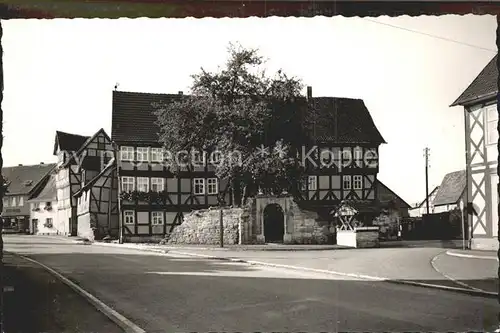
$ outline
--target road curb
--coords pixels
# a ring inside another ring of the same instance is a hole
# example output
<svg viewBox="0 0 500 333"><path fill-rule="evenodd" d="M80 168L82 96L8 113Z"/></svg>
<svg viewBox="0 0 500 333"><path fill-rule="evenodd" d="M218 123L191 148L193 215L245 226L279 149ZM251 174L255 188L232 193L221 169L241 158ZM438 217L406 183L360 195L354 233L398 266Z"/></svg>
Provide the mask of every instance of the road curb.
<svg viewBox="0 0 500 333"><path fill-rule="evenodd" d="M299 252L308 251L329 251L338 250L353 249L348 247L334 247L312 248L279 248L281 247L258 248L254 249L250 248L238 248L234 249L226 247L220 248L221 247L214 248L216 247L184 247L162 246L165 249L158 249L153 246L149 249L149 246L137 246L125 244L110 243L98 242L94 242L91 244L100 246L117 247L136 249L142 250L143 249L147 250L151 250L153 249L161 251L178 250L211 251L234 251L243 252L247 251L268 252L291 252L295 251Z"/></svg>
<svg viewBox="0 0 500 333"><path fill-rule="evenodd" d="M484 259L490 260L494 260L498 261L498 256L484 256L467 254L457 253L449 250L445 252L447 255L452 256L465 258Z"/></svg>
<svg viewBox="0 0 500 333"><path fill-rule="evenodd" d="M447 256L449 251L445 251L438 254L431 259L430 263L432 267L435 271L454 283L455 283L473 291L477 293L480 293L489 295L497 297L498 295L497 293L489 292L472 286L468 284L458 280L441 271L441 270L437 268L435 263L436 259L444 253L445 253Z"/></svg>
<svg viewBox="0 0 500 333"><path fill-rule="evenodd" d="M129 333L146 333L146 331L141 328L125 317L85 290L55 270L31 258L25 256L10 252L4 251L7 253L14 255L31 262L36 264L40 266L62 281L62 282L68 286L81 296L83 297L95 307L126 332Z"/></svg>
<svg viewBox="0 0 500 333"><path fill-rule="evenodd" d="M328 270L315 269L297 266L269 263L257 261L253 261L236 258L229 258L198 254L176 251L169 251L172 253L183 255L219 260L234 262L245 263L252 265L264 266L290 269L294 270L328 274L362 279L382 282L386 282L403 285L409 285L442 290L458 292L471 295L485 297L494 298L498 297L497 293L487 292L487 291L453 287L412 281L371 276L351 273L339 272Z"/></svg>
<svg viewBox="0 0 500 333"><path fill-rule="evenodd" d="M386 282L402 285L409 285L448 291L452 291L475 296L494 298L498 297L497 293L494 293L481 290L472 290L470 286L466 286L467 288L452 287L441 285L424 283L405 280L394 279L357 274L351 273L339 272L328 270L315 269L297 266L279 264L275 264L257 261L246 260L238 258L232 258L186 252L174 250L168 250L141 248L119 244L122 246L130 249L134 249L142 251L160 253L164 254L169 253L194 257L233 262L244 263L257 266L263 266L289 269L293 270L327 274L361 279L373 281ZM116 244L101 243L98 245L112 246L116 246Z"/></svg>

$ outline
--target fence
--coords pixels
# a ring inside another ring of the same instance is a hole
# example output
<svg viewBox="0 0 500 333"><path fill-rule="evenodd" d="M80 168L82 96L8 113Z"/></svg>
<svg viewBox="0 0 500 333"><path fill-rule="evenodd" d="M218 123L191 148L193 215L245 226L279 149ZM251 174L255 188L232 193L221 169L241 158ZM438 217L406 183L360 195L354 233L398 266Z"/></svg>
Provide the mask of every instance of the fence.
<svg viewBox="0 0 500 333"><path fill-rule="evenodd" d="M402 238L409 240L445 240L458 239L462 238L462 220L460 210L454 210L454 211L432 214L426 214L419 218L406 218L402 220ZM468 230L468 226L465 224L465 230Z"/></svg>

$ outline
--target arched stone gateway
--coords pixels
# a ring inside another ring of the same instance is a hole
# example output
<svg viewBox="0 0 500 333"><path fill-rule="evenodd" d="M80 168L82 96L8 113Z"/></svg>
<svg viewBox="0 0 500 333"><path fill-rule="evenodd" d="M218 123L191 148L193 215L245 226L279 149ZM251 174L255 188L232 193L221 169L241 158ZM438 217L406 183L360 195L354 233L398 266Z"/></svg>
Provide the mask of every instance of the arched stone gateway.
<svg viewBox="0 0 500 333"><path fill-rule="evenodd" d="M283 243L284 239L285 229L285 216L283 210L279 204L274 203L267 205L264 209L263 215L264 233L264 238L266 243Z"/></svg>

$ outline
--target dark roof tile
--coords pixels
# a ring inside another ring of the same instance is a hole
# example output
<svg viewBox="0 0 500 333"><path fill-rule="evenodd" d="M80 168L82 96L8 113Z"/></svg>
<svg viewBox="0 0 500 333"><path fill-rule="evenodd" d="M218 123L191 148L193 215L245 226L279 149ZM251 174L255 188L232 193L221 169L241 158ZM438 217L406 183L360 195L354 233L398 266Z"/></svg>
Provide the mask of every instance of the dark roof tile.
<svg viewBox="0 0 500 333"><path fill-rule="evenodd" d="M399 206L399 208L406 209L410 209L411 207L408 203L399 196L379 180L377 178L377 197L378 201L384 204L386 204L392 201L396 202Z"/></svg>
<svg viewBox="0 0 500 333"><path fill-rule="evenodd" d="M315 97L310 104L304 98L299 98L297 102L301 104L305 111L304 126L309 129L313 139L322 141L326 140L344 143L386 143L376 127L370 114L363 101L359 99L324 97ZM180 98L180 94L157 94L113 91L112 131L111 136L113 141L120 142L155 143L159 141L159 128L156 122L158 117L154 114L153 102L168 102Z"/></svg>
<svg viewBox="0 0 500 333"><path fill-rule="evenodd" d="M497 54L489 62L467 88L457 99L451 106L456 106L461 105L463 106L481 102L488 99L494 98L498 93L498 81Z"/></svg>
<svg viewBox="0 0 500 333"><path fill-rule="evenodd" d="M6 167L2 168L2 176L10 183L7 189L8 191L7 195L20 194L27 194L31 192L45 176L55 168L56 164L40 164L36 165L30 165L22 166Z"/></svg>
<svg viewBox="0 0 500 333"><path fill-rule="evenodd" d="M79 150L79 149L89 138L89 136L85 136L58 131L56 131L54 150L53 154L55 155L57 151L58 146L63 151L75 152Z"/></svg>
<svg viewBox="0 0 500 333"><path fill-rule="evenodd" d="M47 180L45 185L41 191L37 194L31 197L29 201L51 201L56 199L57 198L56 193L56 184L55 175L50 175Z"/></svg>
<svg viewBox="0 0 500 333"><path fill-rule="evenodd" d="M179 94L159 94L131 92L113 91L112 121L111 140L119 142L155 143L159 141L159 127L156 123L158 118L154 113L155 109L152 103L167 103L180 96Z"/></svg>

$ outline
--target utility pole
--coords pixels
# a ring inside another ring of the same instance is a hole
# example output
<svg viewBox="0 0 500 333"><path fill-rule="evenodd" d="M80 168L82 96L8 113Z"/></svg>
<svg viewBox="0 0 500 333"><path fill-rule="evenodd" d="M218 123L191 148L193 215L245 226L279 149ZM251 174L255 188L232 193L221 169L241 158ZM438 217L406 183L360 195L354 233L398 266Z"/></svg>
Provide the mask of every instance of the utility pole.
<svg viewBox="0 0 500 333"><path fill-rule="evenodd" d="M425 149L424 147L425 166L425 172L426 190L426 194L425 198L426 202L426 210L427 216L429 213L429 197L428 178L429 158L430 154L430 150L427 146Z"/></svg>

